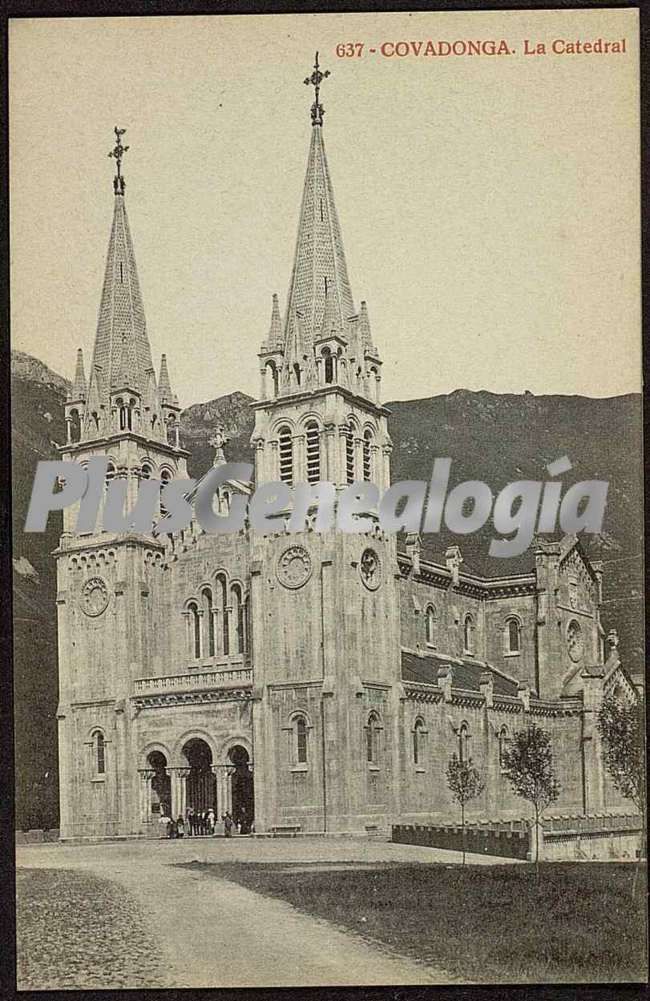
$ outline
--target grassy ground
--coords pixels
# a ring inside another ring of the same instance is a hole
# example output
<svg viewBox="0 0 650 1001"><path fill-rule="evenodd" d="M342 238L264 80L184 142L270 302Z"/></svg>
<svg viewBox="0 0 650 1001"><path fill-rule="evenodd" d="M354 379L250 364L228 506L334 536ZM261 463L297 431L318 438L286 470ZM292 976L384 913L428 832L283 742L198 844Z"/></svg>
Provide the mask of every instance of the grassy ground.
<svg viewBox="0 0 650 1001"><path fill-rule="evenodd" d="M218 877L230 879L258 892L286 900L300 910L331 921L458 976L478 983L644 981L647 976L645 945L645 868L637 873L635 900L632 896L636 864L543 864L540 885L536 885L533 866L500 866L396 865L371 868L326 868L270 864L239 863L191 864Z"/></svg>
<svg viewBox="0 0 650 1001"><path fill-rule="evenodd" d="M120 887L88 874L67 870L19 870L17 875L17 978L19 990L66 989L83 988L155 987L160 985L157 975L158 959L153 938L145 930L135 901Z"/></svg>

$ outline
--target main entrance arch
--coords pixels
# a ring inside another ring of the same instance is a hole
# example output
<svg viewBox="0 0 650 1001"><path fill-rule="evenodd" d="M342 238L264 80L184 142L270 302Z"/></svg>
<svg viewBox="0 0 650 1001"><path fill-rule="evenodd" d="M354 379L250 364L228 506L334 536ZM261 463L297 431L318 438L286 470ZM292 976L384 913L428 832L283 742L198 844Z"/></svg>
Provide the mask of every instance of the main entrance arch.
<svg viewBox="0 0 650 1001"><path fill-rule="evenodd" d="M232 807L231 814L235 823L240 824L240 833L249 834L254 820L254 784L252 766L248 751L241 745L235 745L228 753L231 788L231 799Z"/></svg>
<svg viewBox="0 0 650 1001"><path fill-rule="evenodd" d="M192 807L195 812L200 812L217 809L215 777L212 770L212 752L208 744L200 738L191 738L182 748L183 755L190 769L186 779L186 803L188 808Z"/></svg>

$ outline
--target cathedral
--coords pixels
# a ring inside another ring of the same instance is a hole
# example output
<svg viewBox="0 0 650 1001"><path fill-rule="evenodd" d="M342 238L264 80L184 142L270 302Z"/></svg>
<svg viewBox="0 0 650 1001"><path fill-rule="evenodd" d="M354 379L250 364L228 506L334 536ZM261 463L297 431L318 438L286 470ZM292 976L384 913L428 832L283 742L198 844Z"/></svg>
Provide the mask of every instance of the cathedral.
<svg viewBox="0 0 650 1001"><path fill-rule="evenodd" d="M534 543L528 572L507 573L508 560L498 560L499 576L481 577L465 569L459 547L451 546L437 561L425 558L419 535L386 535L378 524L367 534L319 533L308 523L302 533L209 535L195 523L177 535L74 533L75 508L69 508L56 554L58 580L60 829L62 839L158 835L160 815L185 816L189 808L231 814L245 833L386 832L392 823L433 823L458 815L445 779L451 754L472 758L485 784L467 813L480 819L521 818L529 811L511 790L504 767L504 751L513 733L534 721L550 733L561 791L558 812L593 813L621 805L604 772L595 716L605 692L633 690L618 656L616 632L605 635L600 620L602 567L589 560L576 536ZM314 88L307 163L289 291L283 311L274 295L269 330L259 349L260 399L254 405L255 482L348 484L361 479L385 490L390 481L389 411L381 404L381 360L365 303L354 300L325 148L320 86L324 78L317 61L309 81ZM60 457L83 463L95 455L109 458L108 477L124 480L128 505L135 503L141 480L185 478L188 453L180 446L180 412L164 354L154 369L125 201L123 130L116 129L113 217L91 366L86 377L81 350L66 408L67 440ZM223 510L253 485L230 481L217 495ZM216 466L226 460L218 428L213 439Z"/></svg>

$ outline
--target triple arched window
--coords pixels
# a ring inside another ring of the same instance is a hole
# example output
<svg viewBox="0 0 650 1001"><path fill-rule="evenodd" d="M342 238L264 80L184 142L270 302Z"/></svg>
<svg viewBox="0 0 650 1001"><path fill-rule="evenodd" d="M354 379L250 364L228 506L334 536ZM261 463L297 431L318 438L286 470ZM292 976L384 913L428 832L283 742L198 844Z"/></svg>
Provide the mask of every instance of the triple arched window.
<svg viewBox="0 0 650 1001"><path fill-rule="evenodd" d="M206 584L201 587L198 600L194 598L187 603L185 610L187 621L188 645L190 657L194 660L219 656L244 655L248 648L248 599L241 584L237 581L230 584L225 572L220 572L215 575L214 584Z"/></svg>

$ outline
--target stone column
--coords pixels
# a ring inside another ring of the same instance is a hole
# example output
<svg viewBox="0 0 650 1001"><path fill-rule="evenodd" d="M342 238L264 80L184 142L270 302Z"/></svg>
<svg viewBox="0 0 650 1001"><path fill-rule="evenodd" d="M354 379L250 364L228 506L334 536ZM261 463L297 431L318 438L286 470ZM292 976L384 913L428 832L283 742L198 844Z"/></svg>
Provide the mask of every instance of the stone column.
<svg viewBox="0 0 650 1001"><path fill-rule="evenodd" d="M141 824L149 824L151 821L151 784L152 780L155 775L155 769L139 769L138 773L140 777L139 792L139 814Z"/></svg>
<svg viewBox="0 0 650 1001"><path fill-rule="evenodd" d="M177 766L166 769L167 773L171 778L171 795L170 812L172 819L177 819L179 815L185 817L186 803L186 780L190 773L191 768L182 766Z"/></svg>
<svg viewBox="0 0 650 1001"><path fill-rule="evenodd" d="M307 478L306 471L306 436L303 434L295 434L292 436L293 454L293 483L302 482L306 482Z"/></svg>
<svg viewBox="0 0 650 1001"><path fill-rule="evenodd" d="M353 445L354 451L354 480L363 480L363 439L360 437L355 437Z"/></svg>

